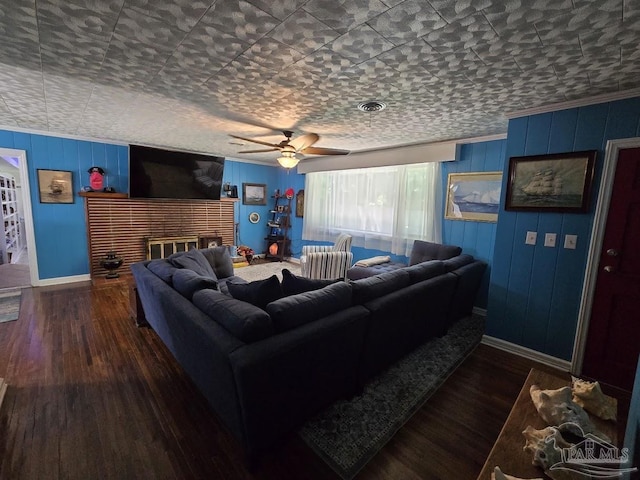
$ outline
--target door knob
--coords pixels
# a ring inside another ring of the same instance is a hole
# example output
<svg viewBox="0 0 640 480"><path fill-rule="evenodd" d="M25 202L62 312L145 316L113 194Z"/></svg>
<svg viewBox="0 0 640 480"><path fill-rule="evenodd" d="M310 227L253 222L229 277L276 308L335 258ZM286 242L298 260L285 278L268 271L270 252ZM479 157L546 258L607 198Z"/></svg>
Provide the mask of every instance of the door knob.
<svg viewBox="0 0 640 480"><path fill-rule="evenodd" d="M614 271L614 267L609 265L608 265L604 267L604 271L608 273L612 273Z"/></svg>
<svg viewBox="0 0 640 480"><path fill-rule="evenodd" d="M614 249L608 249L606 252L607 255L610 256L614 257L618 256L618 251Z"/></svg>

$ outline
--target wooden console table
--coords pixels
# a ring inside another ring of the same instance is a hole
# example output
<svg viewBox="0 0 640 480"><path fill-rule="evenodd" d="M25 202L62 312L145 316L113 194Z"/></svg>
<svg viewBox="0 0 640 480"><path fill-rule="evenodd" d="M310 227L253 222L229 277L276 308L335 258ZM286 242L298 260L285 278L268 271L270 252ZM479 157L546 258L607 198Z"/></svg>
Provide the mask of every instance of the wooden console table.
<svg viewBox="0 0 640 480"><path fill-rule="evenodd" d="M558 376L534 369L531 370L495 443L489 455L477 480L490 480L495 466L499 466L503 473L522 478L546 478L542 470L532 464L532 454L522 451L526 441L521 432L529 425L538 430L547 427L546 423L538 414L531 399L529 391L532 384L537 384L543 389L555 389L570 385L570 375ZM617 445L617 435L615 423L602 420L590 414L590 418L597 428L612 439L612 444Z"/></svg>

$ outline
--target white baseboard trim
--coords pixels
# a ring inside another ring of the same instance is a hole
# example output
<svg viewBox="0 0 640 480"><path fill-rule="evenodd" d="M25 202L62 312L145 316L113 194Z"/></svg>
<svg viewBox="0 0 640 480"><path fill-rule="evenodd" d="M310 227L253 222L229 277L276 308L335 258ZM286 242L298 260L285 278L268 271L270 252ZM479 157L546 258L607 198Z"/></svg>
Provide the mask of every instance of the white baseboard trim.
<svg viewBox="0 0 640 480"><path fill-rule="evenodd" d="M475 307L475 305L472 310L472 313L479 316L486 317L487 315L487 310L479 307Z"/></svg>
<svg viewBox="0 0 640 480"><path fill-rule="evenodd" d="M7 388L7 384L3 378L0 378L0 409L1 409L3 401Z"/></svg>
<svg viewBox="0 0 640 480"><path fill-rule="evenodd" d="M500 339L486 335L484 335L481 342L486 345L491 346L510 353L556 368L566 372L571 372L571 362L553 357L549 355Z"/></svg>
<svg viewBox="0 0 640 480"><path fill-rule="evenodd" d="M91 281L91 277L88 273L83 275L80 275L64 277L59 277L41 280L38 281L38 286L49 286L80 282L87 281Z"/></svg>

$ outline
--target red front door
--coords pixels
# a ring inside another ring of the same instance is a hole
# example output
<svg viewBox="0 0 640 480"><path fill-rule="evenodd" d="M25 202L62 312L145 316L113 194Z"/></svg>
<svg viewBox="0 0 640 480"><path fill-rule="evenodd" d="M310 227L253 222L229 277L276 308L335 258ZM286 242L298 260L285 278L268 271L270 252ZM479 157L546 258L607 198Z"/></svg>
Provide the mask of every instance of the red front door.
<svg viewBox="0 0 640 480"><path fill-rule="evenodd" d="M640 148L620 150L615 175L599 266L583 365L583 375L631 391L636 365L640 351Z"/></svg>

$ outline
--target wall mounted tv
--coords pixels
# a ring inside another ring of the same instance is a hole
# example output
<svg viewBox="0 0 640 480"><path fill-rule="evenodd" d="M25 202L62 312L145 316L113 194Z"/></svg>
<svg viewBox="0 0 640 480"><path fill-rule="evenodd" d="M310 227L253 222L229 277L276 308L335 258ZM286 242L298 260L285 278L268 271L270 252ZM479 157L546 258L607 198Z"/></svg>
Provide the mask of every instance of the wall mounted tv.
<svg viewBox="0 0 640 480"><path fill-rule="evenodd" d="M224 163L224 157L181 151L173 151L135 145L129 145L129 198L188 199L220 200Z"/></svg>

